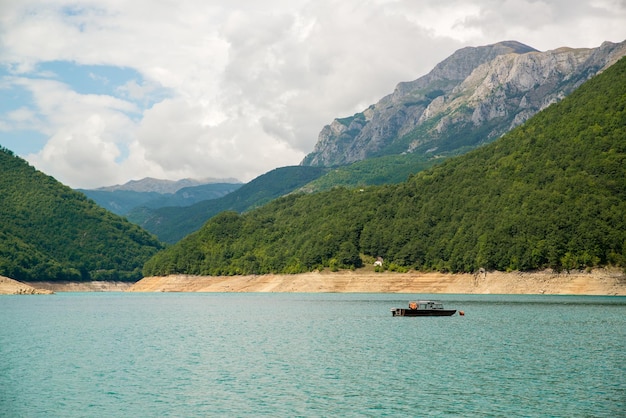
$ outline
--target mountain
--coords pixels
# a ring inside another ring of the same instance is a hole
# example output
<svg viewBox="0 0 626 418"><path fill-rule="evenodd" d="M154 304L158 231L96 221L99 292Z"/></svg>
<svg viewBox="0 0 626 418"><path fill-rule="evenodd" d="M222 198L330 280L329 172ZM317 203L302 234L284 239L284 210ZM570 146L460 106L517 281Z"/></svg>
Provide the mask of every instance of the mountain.
<svg viewBox="0 0 626 418"><path fill-rule="evenodd" d="M138 180L132 180L122 185L117 185L98 188L92 190L99 191L105 191L109 192L118 191L149 192L154 192L160 194L173 194L181 189L208 184L240 184L241 182L236 179L229 178L223 179L210 178L200 179L192 179L188 178L175 181L159 179L148 177Z"/></svg>
<svg viewBox="0 0 626 418"><path fill-rule="evenodd" d="M154 209L161 207L178 206L188 206L201 201L219 198L238 189L243 184L239 183L209 183L186 187L182 187L185 181L163 183L163 180L159 180L155 183L132 184L126 183L131 187L116 186L92 190L86 189L76 189L104 208L119 215L125 216L133 210L142 207ZM142 189L146 191L138 191Z"/></svg>
<svg viewBox="0 0 626 418"><path fill-rule="evenodd" d="M565 97L592 76L602 71L626 54L626 41L618 44L606 42L597 48L589 49L560 48L552 51L540 52L518 42L508 41L486 46L462 48L436 66L431 72L415 81L399 83L394 92L365 110L350 117L337 119L322 129L313 151L302 161L301 165L324 166L339 166L374 157L414 153L422 156L458 154L492 141L541 110Z"/></svg>
<svg viewBox="0 0 626 418"><path fill-rule="evenodd" d="M162 244L153 236L130 222L101 208L81 194L65 186L33 168L25 161L6 149L0 148L0 274L20 281L49 280L114 280L133 281L141 278L141 270L144 262L161 248Z"/></svg>
<svg viewBox="0 0 626 418"><path fill-rule="evenodd" d="M164 242L173 243L199 228L210 218L220 212L227 210L242 212L263 205L271 200L289 193L301 187L324 174L328 170L318 167L310 167L294 166L275 169L252 180L231 193L217 199L207 200L185 207L162 207L154 209L143 207L136 208L127 214L128 219L156 235Z"/></svg>
<svg viewBox="0 0 626 418"><path fill-rule="evenodd" d="M224 212L211 219L198 231L156 255L144 265L144 276L180 273L208 275L294 273L320 268L355 268L382 255L388 268L398 270L408 269L471 272L480 268L503 270L529 270L549 267L558 270L582 269L605 265L626 266L626 62L624 58L587 82L563 100L550 106L496 141L417 174L401 184L352 189L340 188L314 194L291 194L247 213Z"/></svg>

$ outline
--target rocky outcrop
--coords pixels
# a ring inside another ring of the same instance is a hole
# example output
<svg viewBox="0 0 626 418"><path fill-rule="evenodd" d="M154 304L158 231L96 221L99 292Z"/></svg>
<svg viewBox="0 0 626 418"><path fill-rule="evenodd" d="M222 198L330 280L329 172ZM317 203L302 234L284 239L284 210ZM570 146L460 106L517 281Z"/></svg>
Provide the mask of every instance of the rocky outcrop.
<svg viewBox="0 0 626 418"><path fill-rule="evenodd" d="M437 152L456 152L460 149L470 149L497 138L551 104L566 96L588 79L602 71L626 54L626 41L618 44L606 42L597 48L586 49L561 48L543 53L518 42L508 41L487 46L463 48L439 64L428 74L414 81L397 84L395 91L367 109L348 118L337 119L322 129L313 152L302 161L302 165L325 166L342 165L377 156L411 152L427 154Z"/></svg>
<svg viewBox="0 0 626 418"><path fill-rule="evenodd" d="M50 290L37 288L15 280L2 276L0 276L0 295L23 295L46 294L53 294L54 292Z"/></svg>

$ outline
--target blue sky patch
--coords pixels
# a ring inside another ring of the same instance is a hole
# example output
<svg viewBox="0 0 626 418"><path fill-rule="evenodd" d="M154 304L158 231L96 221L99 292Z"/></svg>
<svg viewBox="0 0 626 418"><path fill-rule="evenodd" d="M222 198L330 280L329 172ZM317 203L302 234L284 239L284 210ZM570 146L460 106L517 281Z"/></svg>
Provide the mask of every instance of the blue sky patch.
<svg viewBox="0 0 626 418"><path fill-rule="evenodd" d="M0 100L0 119L3 119L3 115L7 113L20 108L30 103L32 103L33 99L32 93L24 87L18 85L7 83L3 76L7 74L1 71L0 72L0 96L3 100Z"/></svg>
<svg viewBox="0 0 626 418"><path fill-rule="evenodd" d="M40 126L29 125L16 120L9 116L14 112L26 109L36 116L37 120L45 122L48 116L41 114L34 100L33 94L25 87L14 82L15 77L55 80L64 84L77 93L84 95L93 94L113 97L133 103L139 108L139 113L126 114L134 121L140 120L142 111L172 95L171 91L155 84L143 89L144 95L140 97L134 97L123 87L132 81L135 85L143 86L146 82L142 75L137 71L131 68L106 65L82 65L68 61L51 61L38 64L35 70L26 74L14 74L6 67L0 67L0 144L21 156L37 152L43 147L48 139L46 135L38 130Z"/></svg>
<svg viewBox="0 0 626 418"><path fill-rule="evenodd" d="M13 112L20 111L25 108L37 117L41 117L33 103L33 95L29 90L21 86L10 83L7 73L3 70L0 70L0 107L0 145L12 151L18 155L23 156L37 151L43 147L48 139L47 136L39 132L33 127L30 130L27 121L14 120L8 116Z"/></svg>
<svg viewBox="0 0 626 418"><path fill-rule="evenodd" d="M40 64L38 67L37 74L46 78L52 78L68 85L75 91L80 94L93 94L108 95L116 97L120 96L118 88L133 80L139 83L143 81L142 75L133 69L120 67L99 65L78 65L74 63L66 61L54 61Z"/></svg>
<svg viewBox="0 0 626 418"><path fill-rule="evenodd" d="M19 130L21 131L4 132L0 130L0 145L3 147L12 151L17 155L23 157L27 156L27 155L38 151L44 147L49 138L44 134L34 131Z"/></svg>

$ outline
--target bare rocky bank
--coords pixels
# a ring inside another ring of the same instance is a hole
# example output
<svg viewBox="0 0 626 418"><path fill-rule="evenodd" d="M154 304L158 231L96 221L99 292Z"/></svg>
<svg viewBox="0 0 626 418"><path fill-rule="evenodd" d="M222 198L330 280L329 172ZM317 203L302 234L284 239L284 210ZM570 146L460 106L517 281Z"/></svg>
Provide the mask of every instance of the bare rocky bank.
<svg viewBox="0 0 626 418"><path fill-rule="evenodd" d="M453 274L412 272L406 273L378 273L366 268L355 271L332 272L328 271L289 275L207 276L174 275L163 277L147 277L134 284L119 282L47 282L23 283L0 276L0 294L49 294L55 292L92 292L115 291L148 292L269 292L334 293L397 293L486 294L550 294L573 295L613 295L626 296L626 273L617 269L598 269L588 272L555 273L551 271L531 272L487 272L483 274Z"/></svg>
<svg viewBox="0 0 626 418"><path fill-rule="evenodd" d="M598 269L591 272L554 273L550 271L534 272L488 272L476 275L466 274L422 273L417 272L401 273L378 273L371 271L316 272L293 275L256 275L227 277L174 275L163 277L150 277L142 279L128 289L134 292L286 292L327 293L439 293L466 294L539 294L604 295L626 295L626 276L621 270Z"/></svg>
<svg viewBox="0 0 626 418"><path fill-rule="evenodd" d="M11 279L0 275L0 295L5 294L27 294L31 295L36 294L51 294L54 292L51 290L43 289Z"/></svg>
<svg viewBox="0 0 626 418"><path fill-rule="evenodd" d="M17 281L0 275L0 295L7 294L52 294L56 292L96 292L119 291L125 291L134 284L133 283L121 282L106 282L102 281L82 282L30 282L26 283Z"/></svg>

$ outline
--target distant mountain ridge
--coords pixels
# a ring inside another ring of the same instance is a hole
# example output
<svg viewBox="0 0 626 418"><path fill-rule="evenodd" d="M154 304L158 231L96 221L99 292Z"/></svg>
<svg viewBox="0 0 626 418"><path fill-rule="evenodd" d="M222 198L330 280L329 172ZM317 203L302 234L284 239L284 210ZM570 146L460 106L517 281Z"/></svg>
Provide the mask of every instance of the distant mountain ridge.
<svg viewBox="0 0 626 418"><path fill-rule="evenodd" d="M195 179L187 178L175 181L147 177L139 180L131 180L124 184L103 187L87 190L108 191L120 191L118 190L141 192L154 192L162 194L168 193L172 194L183 188L215 183L226 183L241 184L239 180L232 178L227 178L221 179L213 178Z"/></svg>
<svg viewBox="0 0 626 418"><path fill-rule="evenodd" d="M327 172L327 169L319 167L287 166L272 170L250 181L231 193L216 199L200 201L192 205L182 207L136 208L128 213L128 219L159 237L163 242L173 243L198 229L209 219L220 212L228 210L242 212L262 205L276 198L289 193L318 178Z"/></svg>
<svg viewBox="0 0 626 418"><path fill-rule="evenodd" d="M153 209L161 207L182 207L191 205L201 201L219 198L239 188L243 183L236 179L232 178L219 179L215 178L193 179L187 178L175 181L147 177L139 180L133 180L121 185L108 186L95 189L75 189L94 201L102 207L116 214L125 216L136 208L144 207Z"/></svg>
<svg viewBox="0 0 626 418"><path fill-rule="evenodd" d="M119 215L125 216L135 209L141 207L155 209L161 207L183 207L192 205L201 201L220 198L236 190L243 185L241 183L209 183L195 186L179 188L175 193L162 193L154 191L138 191L122 189L110 190L94 190L76 189L95 201L98 205ZM170 190L166 187L159 190Z"/></svg>
<svg viewBox="0 0 626 418"><path fill-rule="evenodd" d="M394 92L364 110L350 117L338 118L322 129L313 151L302 160L301 165L324 166L340 166L369 158L406 153L418 153L425 156L443 152L454 153L463 152L496 139L549 105L562 99L591 77L601 72L626 54L626 42L616 43L606 42L597 48L564 48L543 52L515 41L506 41L491 45L460 49L439 64L430 72L414 81L399 83Z"/></svg>

